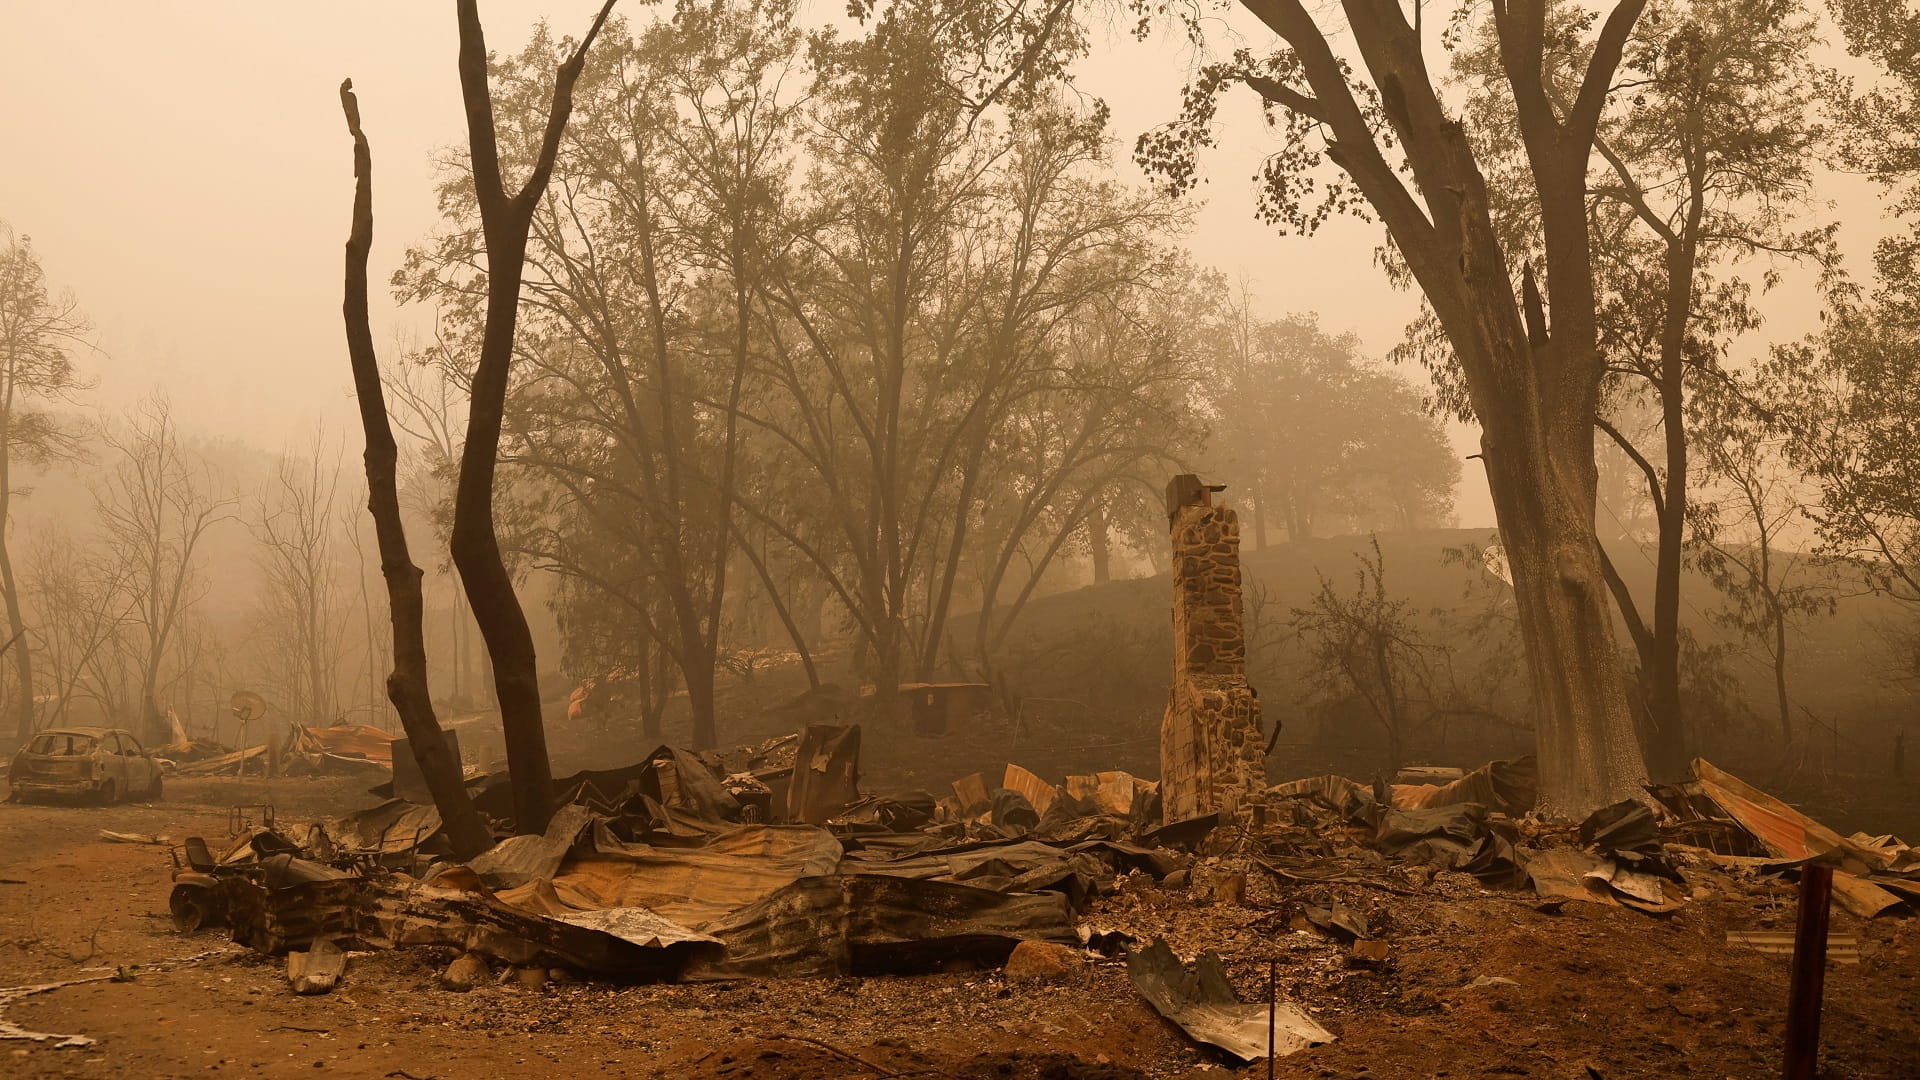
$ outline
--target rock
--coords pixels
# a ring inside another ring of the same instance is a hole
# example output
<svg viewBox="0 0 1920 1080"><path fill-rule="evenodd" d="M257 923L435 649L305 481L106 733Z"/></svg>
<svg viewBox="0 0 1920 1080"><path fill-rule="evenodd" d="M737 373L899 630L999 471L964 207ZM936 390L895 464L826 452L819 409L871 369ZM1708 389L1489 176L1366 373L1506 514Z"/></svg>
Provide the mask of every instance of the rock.
<svg viewBox="0 0 1920 1080"><path fill-rule="evenodd" d="M485 982L491 973L485 959L477 954L469 952L462 955L452 962L439 978L440 988L451 992L464 993Z"/></svg>
<svg viewBox="0 0 1920 1080"><path fill-rule="evenodd" d="M1173 889L1187 888L1191 879L1191 869L1183 868L1174 871L1166 875L1163 882L1166 888Z"/></svg>
<svg viewBox="0 0 1920 1080"><path fill-rule="evenodd" d="M1005 973L1009 978L1053 978L1067 975L1081 968L1082 958L1078 950L1065 946L1046 942L1026 940L1017 945L1006 962Z"/></svg>
<svg viewBox="0 0 1920 1080"><path fill-rule="evenodd" d="M536 967L524 967L515 970L513 974L515 980L522 989L533 990L540 990L545 988L551 980L546 968Z"/></svg>

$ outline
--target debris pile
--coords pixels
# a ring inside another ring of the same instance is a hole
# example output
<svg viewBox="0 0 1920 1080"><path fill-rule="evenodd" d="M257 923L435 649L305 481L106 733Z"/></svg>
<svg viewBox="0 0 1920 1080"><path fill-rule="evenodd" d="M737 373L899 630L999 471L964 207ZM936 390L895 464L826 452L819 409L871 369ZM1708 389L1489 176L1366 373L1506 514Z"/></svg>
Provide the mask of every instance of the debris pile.
<svg viewBox="0 0 1920 1080"><path fill-rule="evenodd" d="M727 776L699 755L664 747L632 767L574 775L557 784L566 800L543 836L511 836L466 865L442 860L436 811L396 799L328 823L249 829L221 856L190 843L177 877L172 909L182 930L225 922L238 940L269 955L305 950L322 938L364 949L438 944L513 965L557 966L608 977L682 980L932 971L955 962L998 967L1022 941L1076 945L1074 915L1121 874L1140 870L1160 877L1184 864L1184 856L1127 842L1128 821L1104 808L1135 802L1137 782L1123 775L1080 778L1088 797L1044 797L1045 819L1021 794L997 787L970 818L955 815L924 792L885 798L857 792L858 729L815 725L800 737L791 766ZM505 789L491 778L477 784L476 804L504 812ZM739 797L744 775L771 796L761 804ZM759 820L772 805L783 808L781 825ZM1034 778L1029 791L1055 790Z"/></svg>
<svg viewBox="0 0 1920 1080"><path fill-rule="evenodd" d="M373 726L348 724L317 728L294 724L290 729L285 754L285 766L290 775L304 770L314 773L334 773L373 770L391 771L394 763L393 745L397 738L394 734Z"/></svg>
<svg viewBox="0 0 1920 1080"><path fill-rule="evenodd" d="M342 978L343 949L445 948L460 957L441 979L455 989L505 965L541 981L552 968L617 981L698 981L916 973L1002 967L1020 978L1051 978L1088 958L1123 963L1146 1001L1195 1039L1246 1061L1266 1054L1269 1022L1281 1053L1333 1039L1300 1005L1237 996L1217 955L1181 960L1162 937L1167 911L1236 910L1248 925L1222 939L1246 945L1229 962L1286 962L1292 934L1334 948L1349 968L1392 964L1392 921L1341 892L1348 885L1387 897L1501 889L1542 908L1577 901L1664 915L1737 877L1787 879L1810 861L1833 861L1841 902L1864 917L1920 901L1920 855L1891 837L1841 837L1701 760L1689 784L1600 810L1574 829L1534 819L1532 762L1502 761L1434 783L1370 784L1330 775L1273 786L1238 814L1164 822L1157 784L1118 771L1069 776L1057 784L1011 763L992 781L977 773L953 781L950 794L861 792L858 726L812 725L797 735L723 756L664 747L627 768L578 773L555 783L563 801L544 834L509 836L466 864L447 859L435 810L396 799L329 822L248 827L222 854L189 840L176 869L172 909L180 930L222 925L250 949L289 957L288 980L301 993L324 993ZM499 821L511 812L500 777L474 780L475 803Z"/></svg>

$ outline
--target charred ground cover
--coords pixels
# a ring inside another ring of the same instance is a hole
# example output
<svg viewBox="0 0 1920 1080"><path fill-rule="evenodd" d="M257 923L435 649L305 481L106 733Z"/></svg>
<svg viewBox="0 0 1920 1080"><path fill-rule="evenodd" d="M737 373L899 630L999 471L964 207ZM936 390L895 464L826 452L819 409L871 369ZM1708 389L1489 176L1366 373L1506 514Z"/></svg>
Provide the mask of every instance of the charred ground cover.
<svg viewBox="0 0 1920 1080"><path fill-rule="evenodd" d="M1149 1010L1116 960L1097 960L1058 977L1027 980L984 969L907 977L810 979L717 986L636 986L598 980L488 983L464 995L441 990L437 978L453 954L439 949L354 956L343 986L323 998L293 996L281 962L228 944L221 934L176 935L165 914L166 851L102 840L100 831L224 837L232 805L274 802L285 819L336 815L368 801L353 781L225 779L176 782L160 806L1 807L0 979L8 986L99 979L8 1004L4 1020L32 1031L87 1035L99 1042L79 1050L5 1041L6 1074L26 1077L154 1075L313 1076L317 1064L335 1075L443 1077L497 1075L840 1077L929 1070L958 1077L1222 1076L1222 1067ZM1726 930L1792 926L1791 885L1688 870L1703 895L1664 920L1622 908L1570 902L1555 908L1522 893L1490 890L1457 871L1387 878L1407 895L1359 884L1286 884L1238 858L1205 862L1185 888L1132 879L1088 910L1086 920L1145 937L1163 934L1181 954L1218 950L1244 996L1263 1001L1268 957L1281 959L1281 994L1307 1007L1340 1041L1280 1061L1277 1075L1298 1077L1577 1076L1590 1064L1604 1077L1761 1076L1776 1069L1788 960L1728 947ZM1910 919L1864 921L1837 913L1833 931L1858 936L1862 960L1829 971L1824 1075L1878 1079L1911 1075L1920 1062L1913 1039L1920 925ZM1346 944L1289 929L1302 908L1338 902L1359 913L1393 950L1386 964L1354 964ZM1245 892L1229 897L1218 882L1245 875Z"/></svg>

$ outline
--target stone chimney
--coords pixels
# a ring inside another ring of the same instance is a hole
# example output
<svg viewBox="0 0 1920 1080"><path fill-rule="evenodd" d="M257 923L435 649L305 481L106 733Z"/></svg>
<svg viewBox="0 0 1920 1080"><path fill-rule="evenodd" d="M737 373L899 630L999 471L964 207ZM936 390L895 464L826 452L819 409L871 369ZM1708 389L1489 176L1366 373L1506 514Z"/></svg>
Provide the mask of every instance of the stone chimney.
<svg viewBox="0 0 1920 1080"><path fill-rule="evenodd" d="M1213 504L1213 495L1225 486L1203 484L1195 475L1174 476L1166 488L1173 558L1173 681L1160 739L1163 817L1168 823L1220 811L1232 816L1258 799L1266 786L1258 700L1246 680L1237 516L1231 508Z"/></svg>

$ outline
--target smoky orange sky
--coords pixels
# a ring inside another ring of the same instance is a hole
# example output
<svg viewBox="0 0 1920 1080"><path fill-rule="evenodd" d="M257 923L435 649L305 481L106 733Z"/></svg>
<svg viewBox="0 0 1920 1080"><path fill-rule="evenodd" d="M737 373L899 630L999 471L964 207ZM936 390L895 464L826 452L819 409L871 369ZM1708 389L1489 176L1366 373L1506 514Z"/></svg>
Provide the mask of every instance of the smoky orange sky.
<svg viewBox="0 0 1920 1080"><path fill-rule="evenodd" d="M374 154L376 238L371 270L380 282L435 224L433 156L462 139L453 4L420 0L338 0L317 4L101 2L0 4L0 218L31 237L54 286L71 290L95 325L99 353L82 360L98 381L92 399L110 410L163 388L185 423L274 451L306 442L315 424L349 434L354 422L340 316L341 260L351 193L350 150L336 95L342 77L354 78ZM1249 281L1264 314L1315 310L1330 331L1353 330L1375 356L1396 342L1416 300L1391 288L1373 262L1377 227L1354 220L1335 221L1314 238L1283 237L1254 220L1251 176L1273 144L1249 95L1236 95L1221 112L1222 146L1206 158L1205 203L1189 242L1199 261ZM1124 177L1140 176L1125 154L1137 133L1172 116L1193 55L1173 42L1138 43L1117 27L1096 32L1095 54L1079 70L1079 85L1111 104ZM490 0L481 9L493 50L516 51L543 17L560 33L580 33L598 7L594 0ZM1813 324L1813 290L1790 285L1770 303L1773 337L1798 335ZM431 326L431 311L399 308L375 291L376 337L389 351L394 335ZM1467 461L1457 509L1461 525L1492 525L1491 507L1476 463ZM1862 203L1850 249L1871 241L1879 226L1871 189L1855 180L1835 186ZM615 10L636 21L657 18L665 9L624 0ZM1217 47L1231 49L1236 32L1259 45L1267 36L1222 22ZM1476 450L1477 431L1455 425L1454 442L1463 456ZM827 19L844 7L834 0L808 15Z"/></svg>

